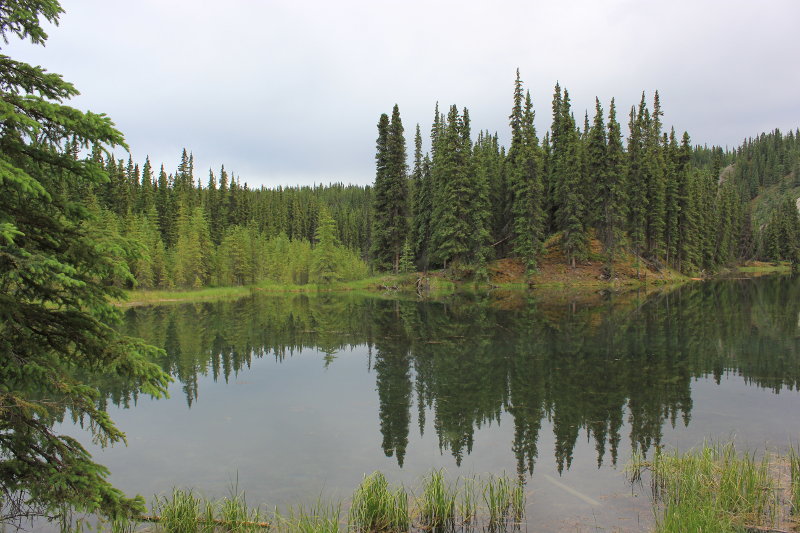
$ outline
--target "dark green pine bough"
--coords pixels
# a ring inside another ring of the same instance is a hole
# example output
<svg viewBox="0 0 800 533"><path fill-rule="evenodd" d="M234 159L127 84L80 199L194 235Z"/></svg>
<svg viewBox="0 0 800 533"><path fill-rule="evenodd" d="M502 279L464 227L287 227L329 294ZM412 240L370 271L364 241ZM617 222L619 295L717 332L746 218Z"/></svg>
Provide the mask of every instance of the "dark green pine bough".
<svg viewBox="0 0 800 533"><path fill-rule="evenodd" d="M109 325L118 317L107 297L119 297L118 290L104 283L112 275L124 275L125 266L116 261L125 242L104 240L86 231L87 209L64 194L67 189L108 183L106 172L94 162L74 155L89 148L102 152L113 146L124 146L123 138L106 116L69 108L61 103L79 93L57 75L0 54L0 523L20 523L37 516L53 517L69 508L114 517L144 511L143 498L127 498L107 481L108 471L94 461L75 439L54 433L53 424L68 417L81 422L101 445L125 441L125 437L99 405L99 391L89 384L95 377L112 375L129 382L135 390L157 397L165 395L169 378L151 360L159 351L136 340L122 336ZM0 32L5 42L15 37L43 45L47 37L40 24L40 18L56 24L62 9L56 0L7 0L0 3Z"/></svg>

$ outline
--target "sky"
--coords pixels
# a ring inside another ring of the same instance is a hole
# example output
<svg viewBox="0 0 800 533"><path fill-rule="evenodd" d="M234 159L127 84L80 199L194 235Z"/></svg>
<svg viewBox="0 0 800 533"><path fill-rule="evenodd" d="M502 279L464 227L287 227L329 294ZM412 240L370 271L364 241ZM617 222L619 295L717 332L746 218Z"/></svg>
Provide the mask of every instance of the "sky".
<svg viewBox="0 0 800 533"><path fill-rule="evenodd" d="M436 101L444 111L452 104L469 109L474 137L479 129L498 133L505 146L510 138L508 125L516 68L532 97L540 136L549 128L554 83L568 89L579 124L598 96L605 111L614 96L625 135L628 112L645 91L649 105L658 89L666 126L689 132L694 143L735 147L745 138L778 128L784 131L800 127L800 3L796 0L669 0L499 0L489 1L385 0L291 1L277 0L62 0L63 13L58 27L49 26L46 47L15 41L0 47L5 54L61 74L82 93L70 102L74 107L108 114L125 136L135 163L149 155L152 163L174 173L184 147L194 155L196 176L205 183L210 168L217 174L221 164L252 186L305 185L334 182L372 184L378 118L398 104L411 154L416 123L427 140Z"/></svg>

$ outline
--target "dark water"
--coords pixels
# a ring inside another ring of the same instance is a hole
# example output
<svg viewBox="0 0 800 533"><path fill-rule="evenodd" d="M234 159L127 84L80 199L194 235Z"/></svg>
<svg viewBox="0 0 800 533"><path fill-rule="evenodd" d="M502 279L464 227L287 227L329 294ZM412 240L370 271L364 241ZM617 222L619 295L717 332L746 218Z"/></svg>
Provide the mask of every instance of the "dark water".
<svg viewBox="0 0 800 533"><path fill-rule="evenodd" d="M552 293L457 296L440 301L395 300L346 294L311 296L255 296L232 302L140 307L126 310L125 330L166 349L161 365L175 377L170 400L137 399L113 382L103 383L113 417L128 435L130 445L92 452L112 470L112 481L128 492L151 497L175 487L195 487L208 496L225 496L233 484L246 491L249 502L270 507L327 498L347 500L365 473L381 469L392 482L413 485L431 468L445 467L451 477L475 473L518 474L526 480L530 531L639 531L652 521L648 495L625 482L624 467L634 448L650 454L656 445L686 449L709 439L734 440L742 446L781 451L800 437L800 279L778 277L701 283L661 293L619 295Z"/></svg>

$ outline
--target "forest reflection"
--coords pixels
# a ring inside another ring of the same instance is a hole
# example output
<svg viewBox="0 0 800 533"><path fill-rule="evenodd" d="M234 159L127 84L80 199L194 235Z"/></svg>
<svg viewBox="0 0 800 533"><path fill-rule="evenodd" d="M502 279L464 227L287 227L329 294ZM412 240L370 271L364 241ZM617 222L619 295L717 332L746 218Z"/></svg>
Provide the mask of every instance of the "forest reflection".
<svg viewBox="0 0 800 533"><path fill-rule="evenodd" d="M532 473L539 453L537 443L544 420L551 422L555 436L555 458L559 471L570 467L577 438L583 430L594 442L598 467L606 461L616 464L624 426L633 447L645 452L661 442L665 424L690 424L692 406L691 380L711 375L718 383L727 372L741 375L749 385L774 390L797 389L800 376L799 340L800 278L776 277L767 279L713 281L650 294L516 294L460 295L437 301L391 299L350 293L278 296L256 295L235 301L131 308L125 311L124 331L166 349L161 365L179 381L189 406L197 399L200 376L226 381L247 369L256 358L271 357L278 362L308 348L321 353L320 365L335 365L338 350L367 345L379 398L379 417L383 451L402 467L412 425L422 434L431 415L441 451L452 454L458 463L471 451L477 429L511 416L514 427L513 447L519 472ZM127 407L135 398L110 377L102 386L108 401Z"/></svg>

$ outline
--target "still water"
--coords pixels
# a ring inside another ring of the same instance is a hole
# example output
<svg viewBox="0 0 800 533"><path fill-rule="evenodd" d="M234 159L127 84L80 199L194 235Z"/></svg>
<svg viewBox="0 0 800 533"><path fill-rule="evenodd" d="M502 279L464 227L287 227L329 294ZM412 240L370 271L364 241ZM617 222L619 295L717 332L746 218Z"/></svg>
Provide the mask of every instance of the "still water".
<svg viewBox="0 0 800 533"><path fill-rule="evenodd" d="M559 293L460 295L433 301L344 294L274 296L256 295L232 302L137 307L126 310L124 330L166 349L161 365L174 377L169 400L138 399L112 381L102 384L113 420L128 434L129 445L102 450L89 446L96 459L110 468L112 482L129 493L140 493L148 499L177 487L194 487L208 497L226 496L233 485L246 492L248 503L276 506L327 499L347 501L365 473L381 470L391 482L415 486L430 469L444 467L450 476L504 472L525 478L528 503L528 531L641 531L652 522L648 491L630 487L623 472L634 448L649 454L658 446L686 449L708 440L735 440L739 446L782 452L800 437L800 278L774 277L763 279L714 281L648 294ZM88 438L77 429L64 428L90 445Z"/></svg>

